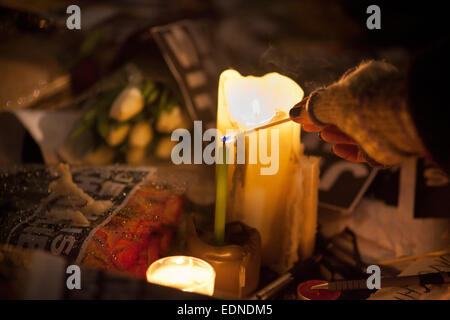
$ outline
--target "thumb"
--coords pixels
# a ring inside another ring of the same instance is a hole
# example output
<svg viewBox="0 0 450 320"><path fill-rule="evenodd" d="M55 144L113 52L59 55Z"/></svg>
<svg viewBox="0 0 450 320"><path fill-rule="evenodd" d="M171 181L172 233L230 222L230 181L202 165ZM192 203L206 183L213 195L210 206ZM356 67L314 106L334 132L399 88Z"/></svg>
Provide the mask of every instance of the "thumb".
<svg viewBox="0 0 450 320"><path fill-rule="evenodd" d="M314 121L313 121L307 109L307 105L310 98L310 95L298 103L290 110L289 115L292 120L303 125L303 129L309 132L317 132L322 130L325 126L319 125Z"/></svg>

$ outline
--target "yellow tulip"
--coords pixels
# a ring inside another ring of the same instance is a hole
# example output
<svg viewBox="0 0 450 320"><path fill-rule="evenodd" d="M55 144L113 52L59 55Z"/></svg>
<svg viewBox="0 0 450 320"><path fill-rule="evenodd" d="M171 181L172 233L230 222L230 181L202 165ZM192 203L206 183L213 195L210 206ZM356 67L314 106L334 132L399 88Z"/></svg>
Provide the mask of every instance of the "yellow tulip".
<svg viewBox="0 0 450 320"><path fill-rule="evenodd" d="M108 134L106 141L107 141L108 145L113 147L118 145L124 141L130 129L130 125L126 124L127 125L122 125L118 127L114 128L110 128Z"/></svg>
<svg viewBox="0 0 450 320"><path fill-rule="evenodd" d="M131 130L129 137L129 144L134 147L144 147L148 145L152 139L153 137L153 131L151 127L148 122L142 121L137 123L136 123Z"/></svg>
<svg viewBox="0 0 450 320"><path fill-rule="evenodd" d="M144 106L144 102L142 94L140 90L136 87L131 86L124 89L114 101L110 110L109 116L114 119L118 121L124 121L128 120L140 112L141 112Z"/></svg>

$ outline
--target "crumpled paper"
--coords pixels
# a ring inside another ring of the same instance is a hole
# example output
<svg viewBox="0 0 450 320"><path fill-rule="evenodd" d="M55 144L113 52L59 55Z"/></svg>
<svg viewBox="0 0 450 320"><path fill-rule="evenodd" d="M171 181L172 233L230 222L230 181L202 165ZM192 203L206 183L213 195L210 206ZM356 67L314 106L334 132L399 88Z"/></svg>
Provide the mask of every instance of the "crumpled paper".
<svg viewBox="0 0 450 320"><path fill-rule="evenodd" d="M66 150L65 143L67 139L81 115L81 111L69 110L56 111L38 110L20 110L12 112L20 121L40 147L45 163L50 164L56 164L62 161L70 163L77 163L77 153L70 155Z"/></svg>

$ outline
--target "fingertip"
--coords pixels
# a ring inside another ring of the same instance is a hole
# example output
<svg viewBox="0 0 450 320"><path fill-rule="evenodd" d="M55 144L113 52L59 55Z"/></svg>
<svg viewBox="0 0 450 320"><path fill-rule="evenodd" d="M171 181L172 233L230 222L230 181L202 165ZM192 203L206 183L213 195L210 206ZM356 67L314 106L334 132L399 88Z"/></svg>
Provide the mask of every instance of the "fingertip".
<svg viewBox="0 0 450 320"><path fill-rule="evenodd" d="M356 144L356 141L352 138L340 130L335 126L332 125L325 127L322 131L320 136L322 140L323 140L327 142L338 144Z"/></svg>
<svg viewBox="0 0 450 320"><path fill-rule="evenodd" d="M289 116L293 121L298 122L300 121L301 111L302 113L302 108L300 107L294 106L289 112Z"/></svg>
<svg viewBox="0 0 450 320"><path fill-rule="evenodd" d="M333 153L342 158L349 161L354 162L365 162L365 159L361 152L359 147L357 145L345 144L337 144L332 147L332 149Z"/></svg>
<svg viewBox="0 0 450 320"><path fill-rule="evenodd" d="M314 125L304 124L303 123L302 128L304 131L312 133L316 132L320 132L322 129L323 128Z"/></svg>
<svg viewBox="0 0 450 320"><path fill-rule="evenodd" d="M307 100L307 98L305 98L291 108L289 112L289 115L290 117L293 121L301 123L307 119L307 115L305 114L306 108L305 108Z"/></svg>

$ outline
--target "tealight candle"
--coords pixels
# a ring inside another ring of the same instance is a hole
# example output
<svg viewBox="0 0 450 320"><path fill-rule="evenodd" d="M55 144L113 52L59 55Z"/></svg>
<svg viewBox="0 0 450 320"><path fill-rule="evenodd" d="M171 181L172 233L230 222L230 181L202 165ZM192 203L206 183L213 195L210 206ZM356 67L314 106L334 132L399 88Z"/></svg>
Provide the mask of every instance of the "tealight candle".
<svg viewBox="0 0 450 320"><path fill-rule="evenodd" d="M198 258L186 256L170 256L158 260L151 264L146 273L147 281L153 283L176 288L185 291L198 293L212 296L214 292L215 275L215 271L211 265L205 261Z"/></svg>

